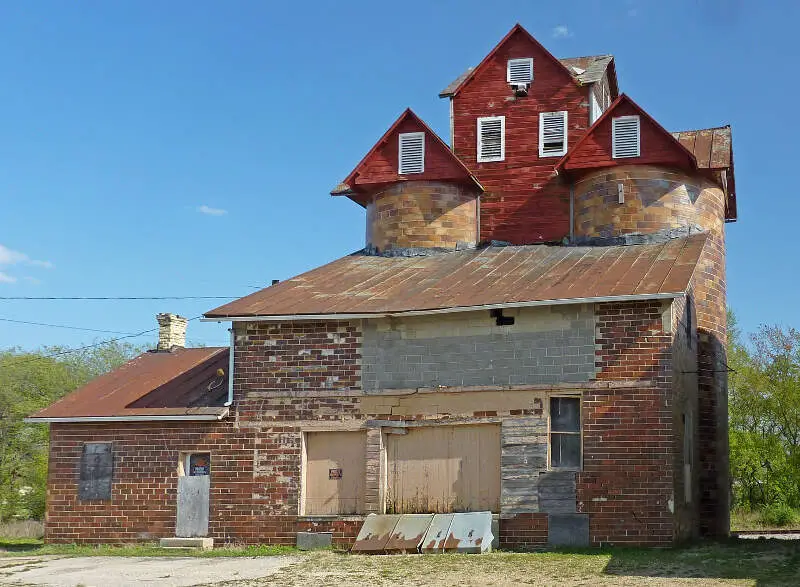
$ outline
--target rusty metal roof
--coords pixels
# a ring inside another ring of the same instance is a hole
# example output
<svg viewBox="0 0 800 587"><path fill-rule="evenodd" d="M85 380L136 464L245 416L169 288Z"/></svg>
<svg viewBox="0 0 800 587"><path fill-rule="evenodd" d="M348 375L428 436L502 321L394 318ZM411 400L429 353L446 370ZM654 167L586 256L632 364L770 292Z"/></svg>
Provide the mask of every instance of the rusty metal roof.
<svg viewBox="0 0 800 587"><path fill-rule="evenodd" d="M713 169L729 168L731 164L731 156L732 146L730 125L723 127L675 132L671 133L683 146L693 153L700 168Z"/></svg>
<svg viewBox="0 0 800 587"><path fill-rule="evenodd" d="M209 318L354 315L373 315L427 311L453 311L491 305L523 305L534 302L567 303L571 300L632 296L644 297L684 292L706 241L706 235L699 233L657 244L585 247L533 245L522 246L486 247L478 250L442 253L416 257L384 257L355 253L210 311L204 315Z"/></svg>
<svg viewBox="0 0 800 587"><path fill-rule="evenodd" d="M227 410L223 405L227 395L228 363L229 349L225 347L210 347L206 348L181 348L165 352L145 352L116 369L96 378L80 388L31 416L32 420L41 419L109 418L186 417L195 416L221 417ZM225 374L220 376L216 373L221 368Z"/></svg>

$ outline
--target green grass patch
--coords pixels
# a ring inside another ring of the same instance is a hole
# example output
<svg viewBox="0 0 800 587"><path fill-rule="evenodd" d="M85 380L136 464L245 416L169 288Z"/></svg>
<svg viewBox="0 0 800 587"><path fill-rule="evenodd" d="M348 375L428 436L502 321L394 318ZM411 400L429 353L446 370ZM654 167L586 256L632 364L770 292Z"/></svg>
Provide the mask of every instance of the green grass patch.
<svg viewBox="0 0 800 587"><path fill-rule="evenodd" d="M56 555L75 557L82 556L156 557L164 557L187 556L203 558L226 557L252 557L273 556L298 552L294 547L265 545L249 546L222 546L207 551L191 549L164 549L152 544L130 545L99 545L95 546L63 544L43 544L41 540L4 539L0 538L0 557L19 556Z"/></svg>
<svg viewBox="0 0 800 587"><path fill-rule="evenodd" d="M795 529L800 530L800 510L792 510L782 506L780 511L766 510L750 510L736 509L731 512L731 532L744 531L775 530L788 530Z"/></svg>

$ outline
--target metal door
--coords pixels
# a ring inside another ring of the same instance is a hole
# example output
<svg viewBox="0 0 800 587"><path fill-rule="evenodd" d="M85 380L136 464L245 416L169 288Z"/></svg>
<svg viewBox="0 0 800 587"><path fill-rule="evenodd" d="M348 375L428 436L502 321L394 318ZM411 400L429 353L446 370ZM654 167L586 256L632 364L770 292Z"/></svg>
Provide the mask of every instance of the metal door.
<svg viewBox="0 0 800 587"><path fill-rule="evenodd" d="M210 455L206 453L193 453L185 456L181 464L178 486L176 524L176 537L200 537L207 536L209 523L210 487Z"/></svg>

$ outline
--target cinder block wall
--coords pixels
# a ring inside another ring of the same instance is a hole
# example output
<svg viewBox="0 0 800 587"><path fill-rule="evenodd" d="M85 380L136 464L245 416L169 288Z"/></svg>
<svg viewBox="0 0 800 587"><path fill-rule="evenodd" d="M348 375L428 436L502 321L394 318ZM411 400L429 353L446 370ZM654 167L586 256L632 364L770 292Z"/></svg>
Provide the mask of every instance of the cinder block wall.
<svg viewBox="0 0 800 587"><path fill-rule="evenodd" d="M447 314L403 319L369 321L364 325L363 362L363 382L365 390L447 386L512 385L590 381L594 374L594 315L591 305L552 306L504 310L504 315L515 318L514 326L498 326L488 311Z"/></svg>

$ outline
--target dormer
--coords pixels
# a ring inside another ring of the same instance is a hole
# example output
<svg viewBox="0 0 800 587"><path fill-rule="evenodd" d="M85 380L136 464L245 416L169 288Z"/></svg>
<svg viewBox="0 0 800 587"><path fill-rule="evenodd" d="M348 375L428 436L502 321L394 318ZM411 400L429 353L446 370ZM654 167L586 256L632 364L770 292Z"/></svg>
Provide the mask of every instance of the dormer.
<svg viewBox="0 0 800 587"><path fill-rule="evenodd" d="M330 193L335 196L345 195L367 209L366 247L369 251L381 254L408 249L451 249L475 247L478 241L478 197L482 191L482 186L442 140L408 108L384 134L340 185Z"/></svg>

